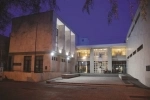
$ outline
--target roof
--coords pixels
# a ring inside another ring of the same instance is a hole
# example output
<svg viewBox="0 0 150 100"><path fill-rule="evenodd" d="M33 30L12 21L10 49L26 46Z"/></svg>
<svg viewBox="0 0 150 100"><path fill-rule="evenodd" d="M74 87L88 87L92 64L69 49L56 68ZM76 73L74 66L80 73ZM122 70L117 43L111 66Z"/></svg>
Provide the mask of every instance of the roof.
<svg viewBox="0 0 150 100"><path fill-rule="evenodd" d="M113 48L118 47L126 47L126 43L119 43L117 44L106 44L92 45L88 45L78 46L75 48L79 49L83 49L96 48L94 49L99 48L106 48L111 47L109 48L115 47Z"/></svg>

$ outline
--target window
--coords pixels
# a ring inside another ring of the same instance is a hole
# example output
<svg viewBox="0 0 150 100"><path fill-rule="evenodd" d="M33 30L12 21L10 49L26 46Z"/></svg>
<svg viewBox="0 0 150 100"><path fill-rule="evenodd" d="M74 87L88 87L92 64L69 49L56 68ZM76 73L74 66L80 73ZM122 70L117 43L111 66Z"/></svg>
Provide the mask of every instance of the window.
<svg viewBox="0 0 150 100"><path fill-rule="evenodd" d="M57 58L56 56L56 60L57 62Z"/></svg>
<svg viewBox="0 0 150 100"><path fill-rule="evenodd" d="M140 16L140 13L139 13L135 21L135 25L136 24Z"/></svg>
<svg viewBox="0 0 150 100"><path fill-rule="evenodd" d="M143 49L143 44L137 48L137 52L138 52Z"/></svg>
<svg viewBox="0 0 150 100"><path fill-rule="evenodd" d="M24 56L24 66L23 71L26 72L31 72L31 56Z"/></svg>
<svg viewBox="0 0 150 100"><path fill-rule="evenodd" d="M35 59L35 65L34 72L37 73L42 73L43 71L43 56L36 56Z"/></svg>
<svg viewBox="0 0 150 100"><path fill-rule="evenodd" d="M136 49L133 53L134 56L136 53Z"/></svg>
<svg viewBox="0 0 150 100"><path fill-rule="evenodd" d="M130 59L132 56L132 54L130 54Z"/></svg>

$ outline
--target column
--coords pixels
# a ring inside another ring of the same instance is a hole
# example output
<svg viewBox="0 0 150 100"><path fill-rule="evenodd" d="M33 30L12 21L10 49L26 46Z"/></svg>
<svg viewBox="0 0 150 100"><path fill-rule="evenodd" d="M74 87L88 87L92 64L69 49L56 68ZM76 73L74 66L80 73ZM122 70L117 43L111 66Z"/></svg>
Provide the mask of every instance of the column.
<svg viewBox="0 0 150 100"><path fill-rule="evenodd" d="M60 72L60 68L61 64L60 65L61 61L61 57L59 55L57 58L57 72Z"/></svg>
<svg viewBox="0 0 150 100"><path fill-rule="evenodd" d="M107 48L108 61L108 71L109 69L112 73L112 49L111 48Z"/></svg>
<svg viewBox="0 0 150 100"><path fill-rule="evenodd" d="M94 51L91 47L90 52L90 73L94 73Z"/></svg>

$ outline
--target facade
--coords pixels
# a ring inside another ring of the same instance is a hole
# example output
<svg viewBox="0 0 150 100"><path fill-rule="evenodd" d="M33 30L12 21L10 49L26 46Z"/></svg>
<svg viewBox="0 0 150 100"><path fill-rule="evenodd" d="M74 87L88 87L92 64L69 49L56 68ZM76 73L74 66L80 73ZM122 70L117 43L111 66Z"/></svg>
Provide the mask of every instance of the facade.
<svg viewBox="0 0 150 100"><path fill-rule="evenodd" d="M12 20L12 31L10 36L9 57L8 64L7 68L8 70L4 72L4 76L9 79L12 79L16 81L27 81L36 82L41 81L60 76L63 73L69 73L74 72L75 60L75 35L73 31L62 21L56 13L52 11L48 11L48 12L39 13L31 15L19 17Z"/></svg>
<svg viewBox="0 0 150 100"><path fill-rule="evenodd" d="M145 85L149 87L150 87L150 44L149 46L150 40L150 7L150 1L148 0L148 6L146 10L147 10L146 20L144 20L141 11L140 13L140 9L138 9L133 21L130 28L126 39L127 45L127 73L136 78Z"/></svg>
<svg viewBox="0 0 150 100"><path fill-rule="evenodd" d="M77 61L78 59L76 71L80 73L126 73L126 44L124 43L120 44L113 44L97 45L91 45L81 46L77 46Z"/></svg>

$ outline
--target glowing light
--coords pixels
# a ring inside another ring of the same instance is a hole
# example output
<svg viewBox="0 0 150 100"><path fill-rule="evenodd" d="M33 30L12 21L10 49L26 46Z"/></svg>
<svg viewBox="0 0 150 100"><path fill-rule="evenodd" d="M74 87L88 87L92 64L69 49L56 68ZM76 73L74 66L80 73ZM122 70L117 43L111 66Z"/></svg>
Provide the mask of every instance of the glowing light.
<svg viewBox="0 0 150 100"><path fill-rule="evenodd" d="M67 57L67 60L70 60L70 57Z"/></svg>
<svg viewBox="0 0 150 100"><path fill-rule="evenodd" d="M62 50L59 50L59 53L62 53Z"/></svg>
<svg viewBox="0 0 150 100"><path fill-rule="evenodd" d="M51 56L55 55L54 54L54 52L51 52Z"/></svg>
<svg viewBox="0 0 150 100"><path fill-rule="evenodd" d="M86 59L85 55L83 58L84 59Z"/></svg>
<svg viewBox="0 0 150 100"><path fill-rule="evenodd" d="M68 52L66 52L66 55L68 55Z"/></svg>
<svg viewBox="0 0 150 100"><path fill-rule="evenodd" d="M73 53L71 56L72 57L74 57Z"/></svg>

